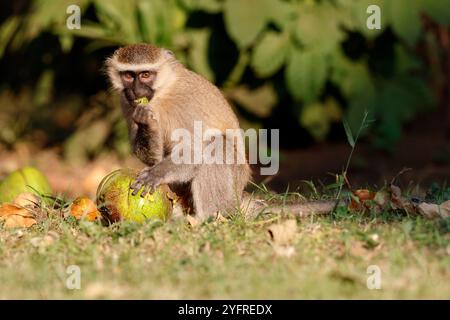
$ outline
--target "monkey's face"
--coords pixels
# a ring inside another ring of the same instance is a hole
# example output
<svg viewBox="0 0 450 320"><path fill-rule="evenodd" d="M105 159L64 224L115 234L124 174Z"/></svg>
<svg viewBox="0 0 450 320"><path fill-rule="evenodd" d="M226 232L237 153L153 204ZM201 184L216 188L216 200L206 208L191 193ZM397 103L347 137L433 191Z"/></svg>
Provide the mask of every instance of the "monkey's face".
<svg viewBox="0 0 450 320"><path fill-rule="evenodd" d="M153 88L157 73L153 70L143 70L141 71L124 71L120 72L120 75L123 86L124 93L128 101L131 105L135 104L134 100L145 97L150 101L155 93Z"/></svg>

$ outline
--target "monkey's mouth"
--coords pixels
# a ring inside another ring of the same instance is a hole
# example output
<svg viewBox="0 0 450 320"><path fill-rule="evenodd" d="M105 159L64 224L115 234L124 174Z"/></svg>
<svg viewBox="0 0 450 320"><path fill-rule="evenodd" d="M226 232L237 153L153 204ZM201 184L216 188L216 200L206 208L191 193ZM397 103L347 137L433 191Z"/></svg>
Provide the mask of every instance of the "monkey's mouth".
<svg viewBox="0 0 450 320"><path fill-rule="evenodd" d="M136 106L140 104L147 104L150 102L154 95L154 91L152 90L150 91L146 94L138 97L133 91L134 90L127 90L125 91L126 97L127 99L130 104Z"/></svg>
<svg viewBox="0 0 450 320"><path fill-rule="evenodd" d="M142 104L147 104L149 103L149 99L148 98L144 96L144 97L139 98L134 100L134 101L137 105Z"/></svg>

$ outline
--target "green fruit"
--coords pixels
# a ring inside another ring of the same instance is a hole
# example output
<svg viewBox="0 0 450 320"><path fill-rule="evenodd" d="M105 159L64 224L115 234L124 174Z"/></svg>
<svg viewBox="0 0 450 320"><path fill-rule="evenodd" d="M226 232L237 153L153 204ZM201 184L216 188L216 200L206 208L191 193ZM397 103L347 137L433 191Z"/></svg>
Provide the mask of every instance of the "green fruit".
<svg viewBox="0 0 450 320"><path fill-rule="evenodd" d="M47 179L43 173L35 168L31 167L25 167L15 171L8 175L0 184L0 203L7 202L11 202L20 194L26 192L37 193L41 195L52 195L52 190Z"/></svg>
<svg viewBox="0 0 450 320"><path fill-rule="evenodd" d="M104 178L100 184L97 191L97 204L101 213L103 218L110 222L116 222L122 220L127 220L142 223L148 219L152 219L166 221L170 216L172 212L172 193L168 187L164 185L157 188L154 193L141 197L142 190L134 196L130 187L135 180L136 172L129 169L120 169L111 173Z"/></svg>
<svg viewBox="0 0 450 320"><path fill-rule="evenodd" d="M147 97L142 97L140 98L139 98L133 101L137 104L140 105L144 104L143 105L150 103L149 102L149 101Z"/></svg>

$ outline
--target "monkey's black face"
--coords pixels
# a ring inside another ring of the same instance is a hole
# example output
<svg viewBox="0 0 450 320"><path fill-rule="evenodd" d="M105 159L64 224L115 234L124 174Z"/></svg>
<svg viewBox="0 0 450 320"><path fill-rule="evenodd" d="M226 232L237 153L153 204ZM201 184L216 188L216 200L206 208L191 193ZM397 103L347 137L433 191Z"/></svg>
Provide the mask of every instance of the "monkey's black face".
<svg viewBox="0 0 450 320"><path fill-rule="evenodd" d="M135 100L141 98L146 97L150 101L154 94L153 85L155 81L156 77L156 71L145 70L137 72L131 71L124 71L120 73L122 81L124 88L124 92L127 99L131 105L135 105Z"/></svg>

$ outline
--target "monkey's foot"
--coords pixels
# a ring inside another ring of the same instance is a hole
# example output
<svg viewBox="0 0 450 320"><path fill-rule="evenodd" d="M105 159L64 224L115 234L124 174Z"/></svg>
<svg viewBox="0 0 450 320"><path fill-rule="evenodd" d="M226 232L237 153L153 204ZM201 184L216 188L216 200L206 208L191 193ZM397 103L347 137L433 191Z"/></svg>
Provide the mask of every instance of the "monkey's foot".
<svg viewBox="0 0 450 320"><path fill-rule="evenodd" d="M156 191L157 187L162 183L162 177L159 177L154 170L150 170L153 168L144 168L138 175L134 183L129 187L133 190L132 194L135 195L143 188L141 195L141 197L145 197L148 193L152 193Z"/></svg>
<svg viewBox="0 0 450 320"><path fill-rule="evenodd" d="M134 121L139 124L144 124L148 125L152 122L156 121L156 117L153 110L152 109L149 105L138 105L135 109L132 116Z"/></svg>

